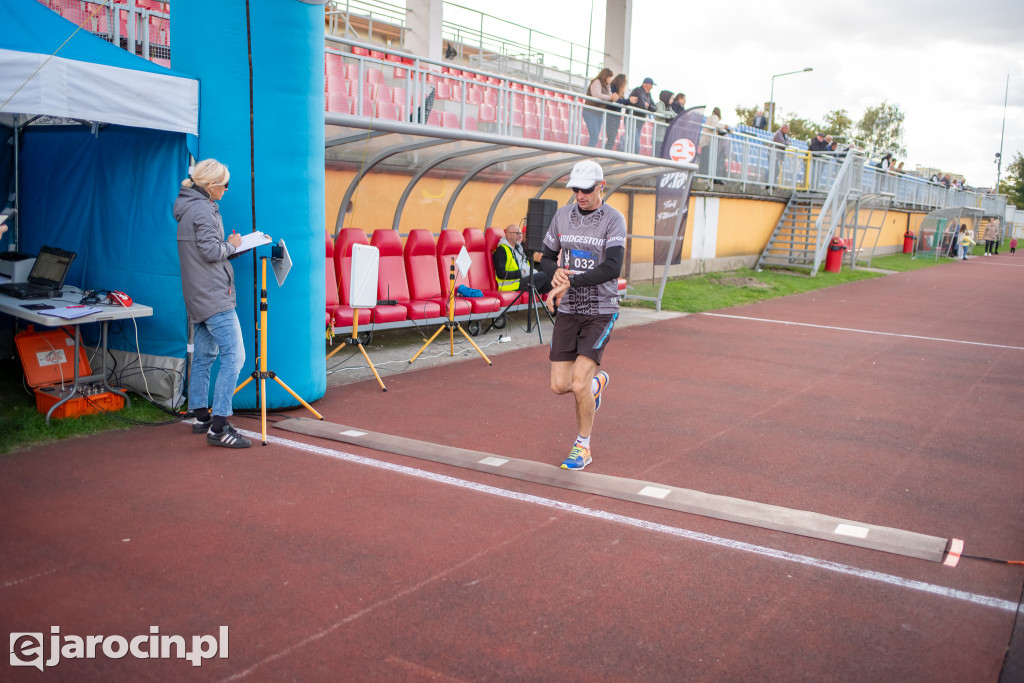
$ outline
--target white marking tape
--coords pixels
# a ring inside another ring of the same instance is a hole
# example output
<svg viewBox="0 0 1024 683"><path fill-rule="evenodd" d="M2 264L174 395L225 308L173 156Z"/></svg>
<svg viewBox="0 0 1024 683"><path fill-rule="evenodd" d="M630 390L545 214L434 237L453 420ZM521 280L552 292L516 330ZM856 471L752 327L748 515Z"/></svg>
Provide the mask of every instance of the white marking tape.
<svg viewBox="0 0 1024 683"><path fill-rule="evenodd" d="M950 545L950 549L944 562L945 565L952 567L956 567L961 556L964 546L964 541L959 539L952 539Z"/></svg>
<svg viewBox="0 0 1024 683"><path fill-rule="evenodd" d="M651 486L648 485L642 488L638 493L642 495L654 498L665 499L672 490L659 487Z"/></svg>
<svg viewBox="0 0 1024 683"><path fill-rule="evenodd" d="M507 490L454 477L313 445L268 435L268 443L279 445L340 460L415 477L479 492L630 526L636 528L782 560L850 576L1011 612L1018 610L1017 602L977 594L838 563L684 529L524 493ZM237 430L250 438L261 438L261 434L245 430Z"/></svg>
<svg viewBox="0 0 1024 683"><path fill-rule="evenodd" d="M1003 345L952 339L938 338L904 334L822 325L742 316L712 313L701 313L706 316L736 319L786 325L807 327L830 330L886 336L971 345L1016 350L1024 350L1024 347Z"/></svg>
<svg viewBox="0 0 1024 683"><path fill-rule="evenodd" d="M834 531L835 534L848 536L863 539L867 537L869 530L867 527L856 526L847 524L839 524Z"/></svg>
<svg viewBox="0 0 1024 683"><path fill-rule="evenodd" d="M342 435L356 438L364 436L366 433L361 431L353 430L348 430L339 433Z"/></svg>
<svg viewBox="0 0 1024 683"><path fill-rule="evenodd" d="M509 460L505 459L492 456L488 456L478 461L480 465L481 464L499 467L507 463Z"/></svg>

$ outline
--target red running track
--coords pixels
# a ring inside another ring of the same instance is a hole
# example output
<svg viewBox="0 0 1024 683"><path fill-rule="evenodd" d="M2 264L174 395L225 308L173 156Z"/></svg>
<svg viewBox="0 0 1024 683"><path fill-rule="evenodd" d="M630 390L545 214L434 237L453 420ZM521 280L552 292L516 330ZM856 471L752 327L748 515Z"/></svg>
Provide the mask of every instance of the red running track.
<svg viewBox="0 0 1024 683"><path fill-rule="evenodd" d="M95 657L45 667L52 680L524 680L810 680L993 681L1019 675L1022 645L1014 636L1024 568L963 559L956 568L563 490L271 430L271 445L240 451L209 448L183 424L61 442L0 458L0 615L7 632L115 635L213 635L229 627L230 655L194 666L186 660ZM965 553L1024 560L1024 461L1021 457L1024 362L1024 258L974 259L718 312L616 330L604 359L612 379L593 434L594 470L963 540ZM574 438L571 398L551 395L544 346L498 355L492 368L477 358L389 377L386 394L372 380L332 389L315 406L330 422L557 465ZM4 662L0 680L29 680L39 672ZM239 417L237 425L256 432L259 421Z"/></svg>

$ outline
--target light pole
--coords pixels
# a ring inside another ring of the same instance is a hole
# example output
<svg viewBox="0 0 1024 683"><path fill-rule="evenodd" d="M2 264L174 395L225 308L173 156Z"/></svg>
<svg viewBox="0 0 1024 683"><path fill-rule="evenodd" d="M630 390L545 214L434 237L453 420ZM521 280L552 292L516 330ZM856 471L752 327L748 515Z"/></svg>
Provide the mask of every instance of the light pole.
<svg viewBox="0 0 1024 683"><path fill-rule="evenodd" d="M1000 151L996 154L997 174L995 190L995 194L999 194L999 186L1001 178L1001 164L1005 131L1006 109L1008 97L1008 93L1009 73L1007 79L1006 88L1004 96L1004 112L1000 144Z"/></svg>
<svg viewBox="0 0 1024 683"><path fill-rule="evenodd" d="M772 75L771 84L771 93L769 102L770 110L771 108L769 127L769 132L772 132L774 125L774 113L775 109L774 96L774 79L778 77L813 71L813 67L807 67L801 70Z"/></svg>

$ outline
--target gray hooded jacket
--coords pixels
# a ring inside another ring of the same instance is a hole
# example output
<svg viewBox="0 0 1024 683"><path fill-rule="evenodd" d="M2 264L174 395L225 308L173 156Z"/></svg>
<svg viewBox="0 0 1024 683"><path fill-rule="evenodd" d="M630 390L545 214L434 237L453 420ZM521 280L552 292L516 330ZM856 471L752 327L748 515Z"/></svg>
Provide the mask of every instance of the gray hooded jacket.
<svg viewBox="0 0 1024 683"><path fill-rule="evenodd" d="M223 221L216 203L207 195L196 187L182 187L173 207L174 218L178 221L177 240L183 293L187 312L191 323L201 323L216 314L236 308L233 267L228 260L235 252L235 248L225 240Z"/></svg>

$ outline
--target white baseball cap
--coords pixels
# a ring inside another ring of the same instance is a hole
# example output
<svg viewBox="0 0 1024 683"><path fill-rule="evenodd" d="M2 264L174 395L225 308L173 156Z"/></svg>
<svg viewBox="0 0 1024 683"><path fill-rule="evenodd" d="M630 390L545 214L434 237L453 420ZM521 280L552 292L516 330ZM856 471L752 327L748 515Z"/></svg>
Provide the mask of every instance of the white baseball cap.
<svg viewBox="0 0 1024 683"><path fill-rule="evenodd" d="M588 189L593 187L599 182L603 181L603 169L599 164L591 160L583 160L575 164L572 170L568 181L566 187L572 189Z"/></svg>

